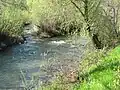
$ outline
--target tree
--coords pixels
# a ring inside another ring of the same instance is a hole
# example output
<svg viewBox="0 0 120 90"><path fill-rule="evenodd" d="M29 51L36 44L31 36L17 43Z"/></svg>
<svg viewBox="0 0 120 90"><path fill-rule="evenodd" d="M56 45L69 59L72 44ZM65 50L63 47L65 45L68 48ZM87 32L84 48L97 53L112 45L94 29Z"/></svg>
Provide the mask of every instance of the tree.
<svg viewBox="0 0 120 90"><path fill-rule="evenodd" d="M120 1L118 0L108 0L106 1L107 5L107 8L104 8L104 12L108 18L108 19L111 24L113 32L113 34L116 34L114 35L118 37L118 33L119 27L118 23L119 17L120 3Z"/></svg>
<svg viewBox="0 0 120 90"><path fill-rule="evenodd" d="M79 5L75 3L76 2L72 0L70 0L73 5L79 10L81 14L84 19L84 21L86 24L87 29L86 29L89 33L90 36L92 36L92 40L94 44L96 47L96 48L101 49L102 48L102 44L98 37L98 34L97 33L93 33L92 27L93 27L95 22L96 22L94 18L96 18L98 13L101 2L101 0L84 0L76 1L78 0L75 1L77 2L79 3ZM96 13L97 11L97 15ZM80 7L81 6L83 7Z"/></svg>

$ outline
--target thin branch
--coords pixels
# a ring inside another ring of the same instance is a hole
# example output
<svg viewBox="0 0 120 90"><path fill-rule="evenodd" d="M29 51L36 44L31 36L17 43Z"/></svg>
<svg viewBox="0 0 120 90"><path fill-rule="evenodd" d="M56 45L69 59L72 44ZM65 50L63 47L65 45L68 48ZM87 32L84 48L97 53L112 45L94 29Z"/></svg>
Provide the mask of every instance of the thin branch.
<svg viewBox="0 0 120 90"><path fill-rule="evenodd" d="M102 10L106 17L107 16L108 18L108 15L105 9L102 8Z"/></svg>
<svg viewBox="0 0 120 90"><path fill-rule="evenodd" d="M120 1L119 4L116 6L118 7L116 11L116 25L118 22L119 15L120 5Z"/></svg>
<svg viewBox="0 0 120 90"><path fill-rule="evenodd" d="M77 4L71 0L70 0L73 5L79 10L83 17L84 17L84 13L82 11L78 5L77 7Z"/></svg>
<svg viewBox="0 0 120 90"><path fill-rule="evenodd" d="M97 11L101 3L101 0L100 0L97 5L95 11L94 9L94 13Z"/></svg>

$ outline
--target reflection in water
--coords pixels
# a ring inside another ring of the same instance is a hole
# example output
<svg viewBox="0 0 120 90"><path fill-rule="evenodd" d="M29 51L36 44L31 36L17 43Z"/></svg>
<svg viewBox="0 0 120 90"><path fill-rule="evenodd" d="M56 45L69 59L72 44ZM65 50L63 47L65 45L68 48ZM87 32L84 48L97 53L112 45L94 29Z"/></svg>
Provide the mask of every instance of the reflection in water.
<svg viewBox="0 0 120 90"><path fill-rule="evenodd" d="M26 80L31 80L33 75L34 76L39 75L40 71L40 65L43 65L49 58L54 57L54 55L68 54L68 57L72 58L74 53L74 55L79 55L78 50L77 48L73 47L71 47L71 45L64 42L64 39L58 38L60 39L49 39L44 41L40 41L31 37L30 37L28 38L26 43L21 45L17 45L13 47L11 47L4 51L5 52L0 52L0 90L7 89L11 89L16 90L17 87L18 88L23 87L21 77L22 77L21 73L21 69L24 75ZM43 79L41 75L41 80L45 79L44 78ZM19 89L18 89L17 90L21 90Z"/></svg>

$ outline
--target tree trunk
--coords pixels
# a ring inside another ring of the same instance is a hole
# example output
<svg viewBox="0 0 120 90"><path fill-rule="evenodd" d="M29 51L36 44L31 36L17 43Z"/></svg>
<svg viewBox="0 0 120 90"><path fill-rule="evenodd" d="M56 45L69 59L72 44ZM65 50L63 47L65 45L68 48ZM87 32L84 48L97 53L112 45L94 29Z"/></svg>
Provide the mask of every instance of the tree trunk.
<svg viewBox="0 0 120 90"><path fill-rule="evenodd" d="M98 35L97 34L93 34L92 39L92 40L94 44L97 49L102 49L103 47L102 43L101 42L98 38Z"/></svg>

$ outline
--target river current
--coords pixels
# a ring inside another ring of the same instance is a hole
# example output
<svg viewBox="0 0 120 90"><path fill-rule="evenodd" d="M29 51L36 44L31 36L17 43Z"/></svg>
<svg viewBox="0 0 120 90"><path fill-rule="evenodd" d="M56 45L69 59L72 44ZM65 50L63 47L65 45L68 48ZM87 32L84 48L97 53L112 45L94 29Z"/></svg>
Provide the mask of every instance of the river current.
<svg viewBox="0 0 120 90"><path fill-rule="evenodd" d="M30 83L30 82L35 76L39 76L41 73L43 76L42 75L40 79L42 81L46 80L47 77L44 77L44 76L43 72L41 72L40 67L46 63L50 58L54 58L57 54L62 61L63 55L65 56L65 55L70 58L76 57L78 58L82 55L82 51L84 51L84 46L87 42L87 40L85 39L81 39L81 47L80 51L74 46L76 45L72 45L66 42L65 38L52 38L41 40L38 39L31 36L28 36L27 40L24 44L18 45L11 47L10 47L6 50L4 52L0 52L0 90L22 90L26 83Z"/></svg>

